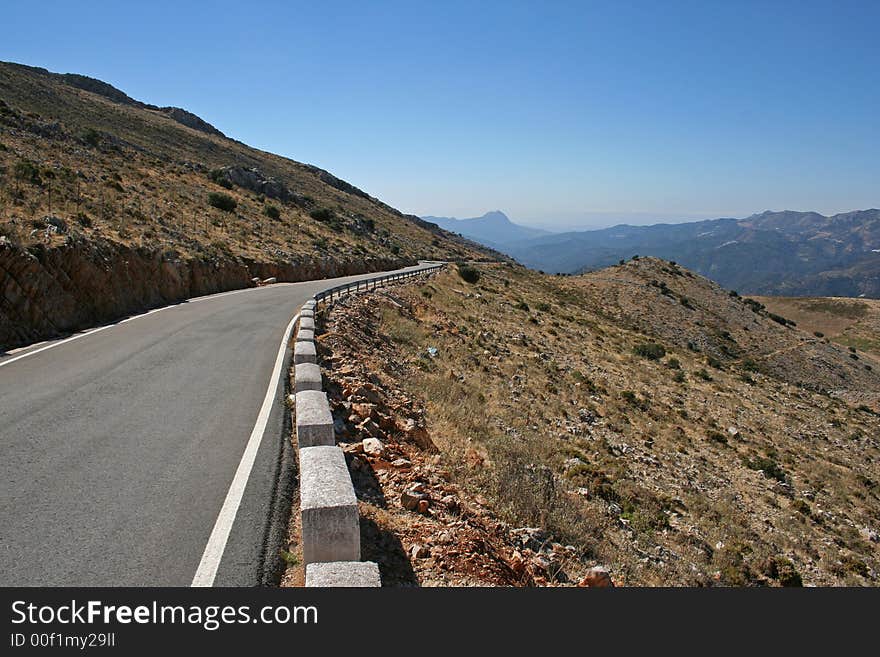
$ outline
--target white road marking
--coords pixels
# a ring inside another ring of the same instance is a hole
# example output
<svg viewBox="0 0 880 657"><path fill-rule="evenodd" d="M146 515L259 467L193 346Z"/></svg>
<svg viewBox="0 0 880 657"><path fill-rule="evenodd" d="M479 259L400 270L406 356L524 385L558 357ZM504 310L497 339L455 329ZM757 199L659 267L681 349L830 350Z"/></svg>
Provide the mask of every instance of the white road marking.
<svg viewBox="0 0 880 657"><path fill-rule="evenodd" d="M299 312L291 320L287 327L280 345L263 403L241 459L204 551L191 585L195 587L212 587L233 525L266 428L271 410L276 398L286 351L294 326L299 319Z"/></svg>
<svg viewBox="0 0 880 657"><path fill-rule="evenodd" d="M88 330L65 339L54 342L43 347L12 358L0 361L0 368L17 361L73 341L150 315L159 312L185 304L196 303L216 299L235 294L268 288L273 286L256 288L248 288L210 295L195 297L184 301L148 311L111 324ZM34 347L35 345L29 345L8 353L13 353ZM293 285L288 282L274 285ZM46 341L38 343L42 344Z"/></svg>
<svg viewBox="0 0 880 657"><path fill-rule="evenodd" d="M40 342L7 351L8 354L12 354L19 353L23 351L37 347L40 345L45 344L49 340L45 340Z"/></svg>

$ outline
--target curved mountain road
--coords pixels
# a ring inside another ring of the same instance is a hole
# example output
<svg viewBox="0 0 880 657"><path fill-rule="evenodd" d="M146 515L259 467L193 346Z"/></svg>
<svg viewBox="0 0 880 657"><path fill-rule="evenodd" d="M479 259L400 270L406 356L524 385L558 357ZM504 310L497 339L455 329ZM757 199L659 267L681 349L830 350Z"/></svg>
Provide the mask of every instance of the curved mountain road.
<svg viewBox="0 0 880 657"><path fill-rule="evenodd" d="M0 357L0 585L190 586L268 392L284 332L301 305L316 292L375 274L334 279L275 285L192 299L64 340L38 345ZM285 475L290 473L282 382L277 388L252 469L213 580L213 585L256 585L270 581L278 542L286 537L287 507Z"/></svg>

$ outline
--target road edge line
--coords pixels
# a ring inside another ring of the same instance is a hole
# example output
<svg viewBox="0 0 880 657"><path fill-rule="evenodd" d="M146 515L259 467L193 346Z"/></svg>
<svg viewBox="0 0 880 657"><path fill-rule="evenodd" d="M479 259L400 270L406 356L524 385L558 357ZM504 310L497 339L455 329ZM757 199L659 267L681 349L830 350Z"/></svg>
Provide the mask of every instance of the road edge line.
<svg viewBox="0 0 880 657"><path fill-rule="evenodd" d="M266 393L255 424L203 553L199 565L191 583L191 587L212 587L230 534L261 444L272 408L276 397L286 353L293 329L300 316L298 311L291 320L286 329L277 355Z"/></svg>

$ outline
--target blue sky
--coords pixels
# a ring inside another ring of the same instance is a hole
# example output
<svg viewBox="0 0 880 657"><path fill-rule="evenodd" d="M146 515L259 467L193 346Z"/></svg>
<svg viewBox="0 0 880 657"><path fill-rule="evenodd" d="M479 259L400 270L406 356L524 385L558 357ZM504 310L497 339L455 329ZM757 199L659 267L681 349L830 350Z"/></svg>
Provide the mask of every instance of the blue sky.
<svg viewBox="0 0 880 657"><path fill-rule="evenodd" d="M184 106L244 143L324 167L402 210L419 214L473 216L496 208L525 223L572 227L749 214L766 209L818 210L825 213L880 206L880 2L719 2L350 2L41 2L4 1L0 59L95 76L146 102Z"/></svg>

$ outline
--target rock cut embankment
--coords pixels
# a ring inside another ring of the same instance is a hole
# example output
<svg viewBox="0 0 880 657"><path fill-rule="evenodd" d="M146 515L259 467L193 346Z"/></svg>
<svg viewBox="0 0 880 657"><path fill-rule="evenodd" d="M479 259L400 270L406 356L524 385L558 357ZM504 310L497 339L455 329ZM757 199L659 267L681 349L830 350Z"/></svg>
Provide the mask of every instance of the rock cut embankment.
<svg viewBox="0 0 880 657"><path fill-rule="evenodd" d="M181 258L172 253L146 248L130 247L107 241L77 243L56 247L37 246L25 249L8 243L0 246L0 352L22 345L57 336L193 297L253 286L252 279L274 277L280 282L294 282L387 270L414 264L410 259L352 259L312 258L291 262L260 262L231 256L200 259Z"/></svg>

